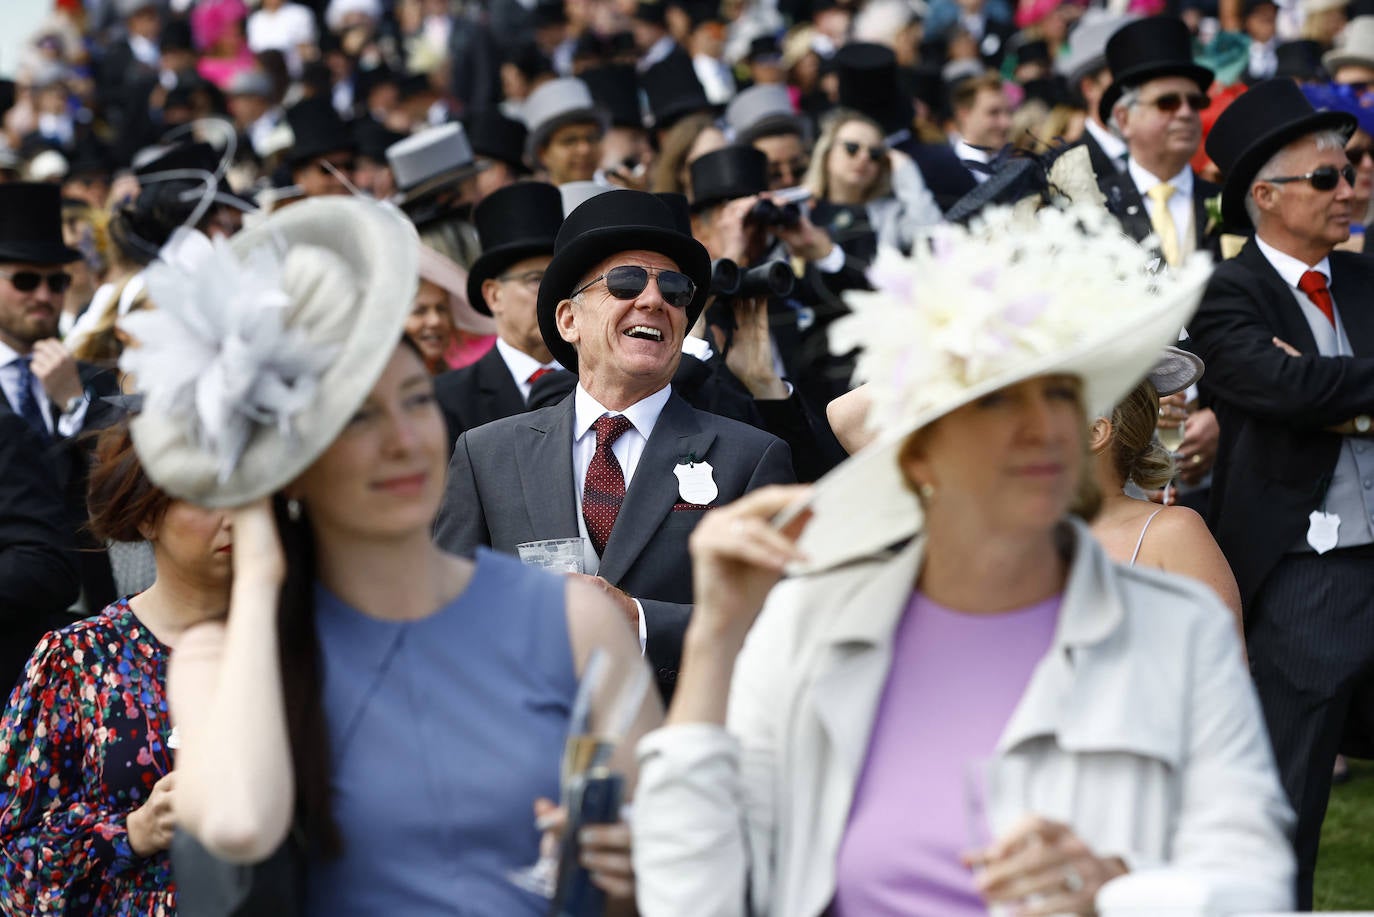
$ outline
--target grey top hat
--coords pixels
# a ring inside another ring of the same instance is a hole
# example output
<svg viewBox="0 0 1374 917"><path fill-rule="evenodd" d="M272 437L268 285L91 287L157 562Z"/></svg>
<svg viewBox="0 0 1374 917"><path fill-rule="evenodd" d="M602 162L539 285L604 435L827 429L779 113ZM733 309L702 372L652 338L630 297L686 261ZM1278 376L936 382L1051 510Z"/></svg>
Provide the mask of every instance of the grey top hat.
<svg viewBox="0 0 1374 917"><path fill-rule="evenodd" d="M567 182L559 186L559 190L562 200L563 213L565 217L584 202L603 193L620 190L614 186L593 180Z"/></svg>
<svg viewBox="0 0 1374 917"><path fill-rule="evenodd" d="M726 107L724 119L733 132L736 142L748 144L760 137L783 133L796 133L806 141L810 140L810 124L797 114L792 106L790 94L784 86L772 84L761 84L749 88L737 94Z"/></svg>
<svg viewBox="0 0 1374 917"><path fill-rule="evenodd" d="M1084 13L1068 40L1067 49L1055 59L1055 71L1066 79L1075 90L1078 80L1096 70L1106 67L1105 51L1107 42L1118 29L1137 18L1131 15L1113 13L1093 9Z"/></svg>
<svg viewBox="0 0 1374 917"><path fill-rule="evenodd" d="M538 150L544 145L555 130L568 124L588 122L596 123L604 133L608 125L608 118L596 105L586 84L578 78L568 77L549 81L535 89L525 101L522 114L528 131L525 150L527 159L533 161Z"/></svg>
<svg viewBox="0 0 1374 917"><path fill-rule="evenodd" d="M1329 74L1344 66L1357 66L1374 67L1374 16L1358 16L1348 23L1338 38L1334 49L1322 55L1322 63Z"/></svg>
<svg viewBox="0 0 1374 917"><path fill-rule="evenodd" d="M456 181L475 173L480 168L462 125L454 122L427 129L387 147L385 154L401 193L402 203L413 202Z"/></svg>
<svg viewBox="0 0 1374 917"><path fill-rule="evenodd" d="M118 15L122 18L128 18L143 9L151 7L156 8L157 5L156 0L116 0L115 4Z"/></svg>
<svg viewBox="0 0 1374 917"><path fill-rule="evenodd" d="M238 72L232 78L226 91L227 96L252 96L270 99L273 95L273 87L270 79L262 70L252 69Z"/></svg>

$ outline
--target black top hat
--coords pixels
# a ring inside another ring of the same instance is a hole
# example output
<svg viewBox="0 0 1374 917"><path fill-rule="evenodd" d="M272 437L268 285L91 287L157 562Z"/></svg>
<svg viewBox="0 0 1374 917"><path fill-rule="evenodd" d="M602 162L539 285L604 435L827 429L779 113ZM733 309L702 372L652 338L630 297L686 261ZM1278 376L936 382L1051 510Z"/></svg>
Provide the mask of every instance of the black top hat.
<svg viewBox="0 0 1374 917"><path fill-rule="evenodd" d="M311 97L286 110L286 119L293 132L295 141L287 156L288 163L294 168L316 157L338 152L352 152L355 148L353 137L327 98Z"/></svg>
<svg viewBox="0 0 1374 917"><path fill-rule="evenodd" d="M387 148L405 139L407 135L390 129L369 115L364 115L350 123L357 154L380 163L386 163L385 152Z"/></svg>
<svg viewBox="0 0 1374 917"><path fill-rule="evenodd" d="M1228 227L1242 233L1254 230L1243 206L1251 185L1261 167L1280 149L1301 137L1326 130L1337 130L1347 138L1354 133L1358 121L1351 114L1334 111L1316 111L1292 79L1279 78L1260 82L1238 97L1219 115L1206 140L1206 151L1225 177L1221 201L1222 217Z"/></svg>
<svg viewBox="0 0 1374 917"><path fill-rule="evenodd" d="M775 34L764 34L752 39L745 59L751 63L759 60L780 59L782 54L778 39Z"/></svg>
<svg viewBox="0 0 1374 917"><path fill-rule="evenodd" d="M191 29L189 23L184 20L176 19L170 19L162 25L159 34L159 47L162 52L175 51L194 51L194 47Z"/></svg>
<svg viewBox="0 0 1374 917"><path fill-rule="evenodd" d="M655 192L654 196L668 206L673 215L677 227L680 232L688 235L692 235L691 218L691 213L687 197L683 194L676 192Z"/></svg>
<svg viewBox="0 0 1374 917"><path fill-rule="evenodd" d="M940 121L948 106L948 97L941 70L938 66L923 63L916 66L899 68L898 83L901 90L909 97L923 102L930 110L932 120Z"/></svg>
<svg viewBox="0 0 1374 917"><path fill-rule="evenodd" d="M694 212L718 203L752 195L769 190L768 160L765 154L753 147L734 143L697 158L690 166L691 186L693 193L691 208Z"/></svg>
<svg viewBox="0 0 1374 917"><path fill-rule="evenodd" d="M57 184L16 182L0 184L0 262L47 264L67 263L82 258L81 252L67 246L63 241L61 217L61 194Z"/></svg>
<svg viewBox="0 0 1374 917"><path fill-rule="evenodd" d="M897 62L894 52L885 46L872 43L858 42L848 44L838 50L831 60L838 78L838 102L841 107L854 109L878 121L886 133L891 134L911 128L915 110L910 100L900 92L897 76Z"/></svg>
<svg viewBox="0 0 1374 917"><path fill-rule="evenodd" d="M1017 65L1035 63L1050 63L1051 59L1047 42L1042 39L1033 39L1021 43L1015 50L1016 61Z"/></svg>
<svg viewBox="0 0 1374 917"><path fill-rule="evenodd" d="M666 21L666 2L662 0L638 0L632 17L636 20L655 25L663 26Z"/></svg>
<svg viewBox="0 0 1374 917"><path fill-rule="evenodd" d="M563 220L562 197L555 186L542 182L529 181L516 183L494 191L480 202L474 212L474 221L481 243L482 254L472 263L467 280L467 298L475 310L487 315L491 313L482 293L483 282L499 275L511 265L526 258L553 253L555 240Z"/></svg>
<svg viewBox="0 0 1374 917"><path fill-rule="evenodd" d="M494 108L474 114L466 123L468 137L474 152L477 156L500 161L508 165L518 174L527 174L529 170L524 163L523 158L527 135L527 130L523 123L507 117Z"/></svg>
<svg viewBox="0 0 1374 917"><path fill-rule="evenodd" d="M690 56L681 47L675 47L665 58L646 70L640 77L641 86L647 98L650 115L657 130L666 130L683 117L694 112L714 110L697 76Z"/></svg>
<svg viewBox="0 0 1374 917"><path fill-rule="evenodd" d="M538 294L537 313L543 340L556 360L570 370L577 371L577 351L559 335L555 315L559 301L568 298L587 271L604 259L619 252L638 250L654 251L673 260L696 284L696 295L687 308L686 323L690 328L700 315L709 294L711 260L702 244L680 229L672 207L647 192L624 190L595 196L574 209L564 221L555 241L553 258L545 272Z"/></svg>
<svg viewBox="0 0 1374 917"><path fill-rule="evenodd" d="M628 65L611 65L583 71L580 75L597 105L609 113L612 126L643 129L644 125L640 107L639 87L635 69Z"/></svg>
<svg viewBox="0 0 1374 917"><path fill-rule="evenodd" d="M1276 67L1274 78L1286 78L1299 80L1324 82L1329 78L1321 61L1325 49L1317 40L1303 39L1281 43L1275 49Z"/></svg>
<svg viewBox="0 0 1374 917"><path fill-rule="evenodd" d="M1182 20L1167 16L1154 16L1128 23L1115 32L1106 44L1106 59L1114 80L1099 102L1099 115L1104 123L1110 123L1112 110L1124 91L1160 77L1180 76L1195 80L1201 92L1206 92L1214 80L1213 71L1194 62L1192 35Z"/></svg>
<svg viewBox="0 0 1374 917"><path fill-rule="evenodd" d="M354 77L354 83L355 97L365 104L371 92L376 89L388 85L399 89L402 76L384 63L374 67L358 70Z"/></svg>

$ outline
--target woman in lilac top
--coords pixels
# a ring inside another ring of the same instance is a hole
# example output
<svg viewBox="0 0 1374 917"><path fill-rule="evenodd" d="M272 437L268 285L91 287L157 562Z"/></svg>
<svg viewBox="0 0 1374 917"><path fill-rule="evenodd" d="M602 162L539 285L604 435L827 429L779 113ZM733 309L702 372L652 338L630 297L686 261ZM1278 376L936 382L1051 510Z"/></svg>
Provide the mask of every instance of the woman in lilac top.
<svg viewBox="0 0 1374 917"><path fill-rule="evenodd" d="M1152 279L1141 269L1149 256L1091 212L1042 211L1029 229L1006 214L971 232L953 229L908 259L884 254L871 274L879 291L858 299L840 345L865 347L859 370L870 382L877 440L806 494L807 515L778 519L799 497L794 489L765 490L711 514L692 537L696 603L668 723L641 742L633 854L642 914L864 916L981 914L996 905L1027 914L1093 914L1102 886L1129 872L1172 866L1219 895L1241 888L1244 910L1290 907L1294 861L1284 833L1291 821L1229 615L1208 589L1157 571L1116 567L1086 528L1099 498L1088 484L1086 410L1115 403L1148 369L1196 304L1207 266L1195 263Z"/></svg>

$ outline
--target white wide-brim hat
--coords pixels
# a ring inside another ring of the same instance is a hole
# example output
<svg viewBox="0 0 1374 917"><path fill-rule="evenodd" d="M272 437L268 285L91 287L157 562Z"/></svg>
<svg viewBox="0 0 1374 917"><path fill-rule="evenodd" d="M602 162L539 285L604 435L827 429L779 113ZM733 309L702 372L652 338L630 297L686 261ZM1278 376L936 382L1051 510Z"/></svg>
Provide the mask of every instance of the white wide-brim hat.
<svg viewBox="0 0 1374 917"><path fill-rule="evenodd" d="M134 444L151 480L171 495L207 507L234 507L276 492L308 468L335 439L372 389L400 342L418 283L419 240L413 227L395 207L364 199L339 196L307 200L275 213L254 228L214 242L193 231L179 230L145 274L154 310L132 313L119 323L138 343L125 351L119 366L134 375L144 408L131 424Z"/></svg>
<svg viewBox="0 0 1374 917"><path fill-rule="evenodd" d="M944 225L908 258L886 249L868 274L875 290L846 295L853 314L831 326L831 346L838 354L862 347L855 376L868 384L872 405L867 419L877 438L815 484L806 502L813 515L798 544L808 560L792 572L823 569L876 553L920 532L924 514L897 461L902 445L912 433L992 392L1034 377L1062 373L1081 380L1085 412L1108 410L1145 377L1196 309L1211 268L1210 256L1200 252L1178 268L1152 276L1153 253L1123 235L1106 210L1081 208L1068 213L1050 208L1028 218L1006 210L992 212L970 230Z"/></svg>

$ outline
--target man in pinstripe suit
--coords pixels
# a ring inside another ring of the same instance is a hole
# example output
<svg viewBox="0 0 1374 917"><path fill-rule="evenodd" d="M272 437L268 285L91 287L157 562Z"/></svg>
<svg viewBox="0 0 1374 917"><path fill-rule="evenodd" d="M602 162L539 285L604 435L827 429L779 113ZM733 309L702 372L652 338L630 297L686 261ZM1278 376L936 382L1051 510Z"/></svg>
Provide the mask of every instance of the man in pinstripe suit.
<svg viewBox="0 0 1374 917"><path fill-rule="evenodd" d="M1318 843L1330 788L1332 768L1356 694L1374 678L1374 421L1374 260L1333 248L1349 234L1353 173L1342 150L1355 119L1336 112L1315 112L1291 81L1274 80L1255 86L1220 116L1206 145L1226 176L1221 206L1228 225L1255 231L1240 255L1218 266L1189 331L1204 361L1222 431L1208 519L1241 587L1250 661L1286 790L1297 814L1298 906L1310 908Z"/></svg>

